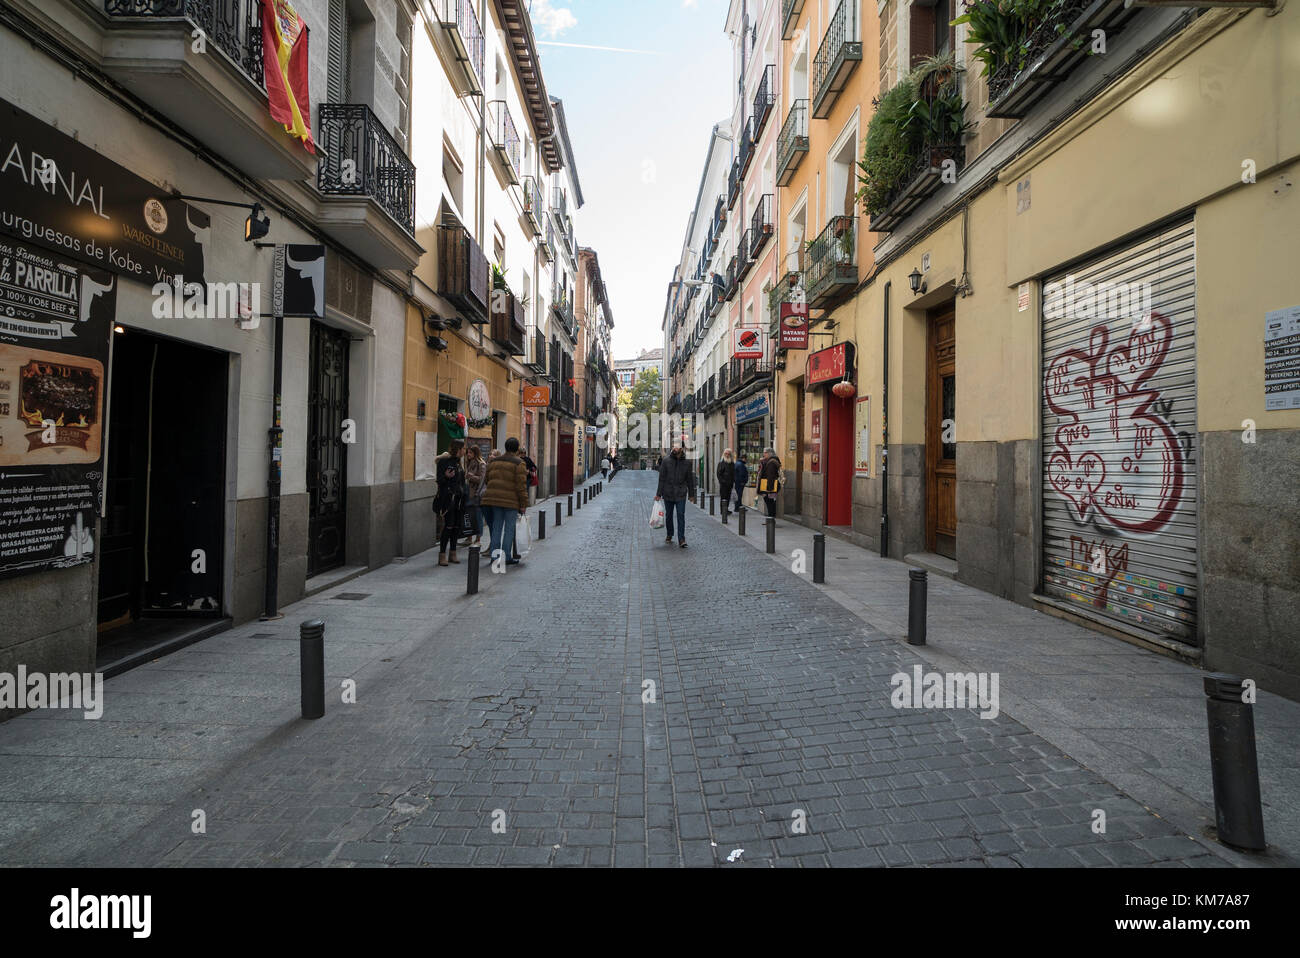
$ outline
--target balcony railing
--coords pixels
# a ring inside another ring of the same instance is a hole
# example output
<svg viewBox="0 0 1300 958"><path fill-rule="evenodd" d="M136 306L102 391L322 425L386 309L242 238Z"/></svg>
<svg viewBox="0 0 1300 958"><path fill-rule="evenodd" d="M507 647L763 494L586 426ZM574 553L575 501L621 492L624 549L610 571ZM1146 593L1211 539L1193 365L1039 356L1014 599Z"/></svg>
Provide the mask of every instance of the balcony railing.
<svg viewBox="0 0 1300 958"><path fill-rule="evenodd" d="M734 297L738 287L740 275L740 268L739 255L737 254L730 259L727 269L727 282L725 299L729 301Z"/></svg>
<svg viewBox="0 0 1300 958"><path fill-rule="evenodd" d="M535 328L531 339L532 345L532 354L527 364L537 373L544 373L546 369L547 341L541 330Z"/></svg>
<svg viewBox="0 0 1300 958"><path fill-rule="evenodd" d="M745 276L753 265L753 241L752 230L747 229L742 236L739 247L738 254L740 258L740 275L742 279Z"/></svg>
<svg viewBox="0 0 1300 958"><path fill-rule="evenodd" d="M754 143L755 135L751 121L746 121L743 125L738 154L739 166L738 178L742 180L749 170L754 154Z"/></svg>
<svg viewBox="0 0 1300 958"><path fill-rule="evenodd" d="M367 105L322 103L319 107L319 137L324 149L317 169L318 189L325 195L362 195L370 197L409 234L414 235L415 166Z"/></svg>
<svg viewBox="0 0 1300 958"><path fill-rule="evenodd" d="M555 232L551 218L547 217L545 232L545 242L540 245L539 249L545 261L553 263L556 257Z"/></svg>
<svg viewBox="0 0 1300 958"><path fill-rule="evenodd" d="M490 141L497 159L509 184L518 184L522 155L522 143L505 100L494 100L487 103L487 121Z"/></svg>
<svg viewBox="0 0 1300 958"><path fill-rule="evenodd" d="M862 45L858 33L858 0L841 0L831 19L815 58L812 87L815 92L812 107L812 117L822 119L829 116L835 101L862 58Z"/></svg>
<svg viewBox="0 0 1300 958"><path fill-rule="evenodd" d="M567 196L563 188L558 186L553 188L552 209L561 222L567 217Z"/></svg>
<svg viewBox="0 0 1300 958"><path fill-rule="evenodd" d="M435 0L438 16L444 31L451 43L459 69L462 75L464 91L468 93L480 93L483 87L485 40L472 0Z"/></svg>
<svg viewBox="0 0 1300 958"><path fill-rule="evenodd" d="M529 175L524 177L522 186L523 194L523 203L525 219L534 236L542 236L542 220L543 216L542 195L537 180L534 176Z"/></svg>
<svg viewBox="0 0 1300 958"><path fill-rule="evenodd" d="M772 194L765 194L758 198L751 220L750 241L750 253L751 259L756 259L758 254L772 236L774 228L772 220Z"/></svg>
<svg viewBox="0 0 1300 958"><path fill-rule="evenodd" d="M741 190L742 178L740 160L738 155L733 162L728 175L727 211L729 211L733 208Z"/></svg>
<svg viewBox="0 0 1300 958"><path fill-rule="evenodd" d="M790 183L796 171L809 149L808 128L808 100L800 99L793 103L779 136L777 151L777 186L785 186Z"/></svg>
<svg viewBox="0 0 1300 958"><path fill-rule="evenodd" d="M551 308L556 319L562 326L567 334L572 338L574 331L574 309L572 299L566 289L553 289Z"/></svg>
<svg viewBox="0 0 1300 958"><path fill-rule="evenodd" d="M458 223L454 222L441 224L438 233L439 280L438 293L461 308L470 322L481 324L488 322L490 272L487 259L473 237Z"/></svg>
<svg viewBox="0 0 1300 958"><path fill-rule="evenodd" d="M1078 42L1078 37L1089 38L1098 30L1110 41L1138 11L1123 0L1070 0L1055 7L1049 14L1034 14L1036 24L1024 23L1023 56L1017 46L1015 60L1000 64L993 68L988 80L989 100L987 115L991 117L1021 118L1063 80L1089 55L1089 46Z"/></svg>
<svg viewBox="0 0 1300 958"><path fill-rule="evenodd" d="M894 229L927 199L938 191L942 185L945 165L952 162L954 171L960 171L964 162L964 148L960 143L936 144L923 144L913 159L913 165L903 182L887 199L882 210L871 215L870 227L873 232L889 232Z"/></svg>
<svg viewBox="0 0 1300 958"><path fill-rule="evenodd" d="M720 312L727 299L725 284L725 279L717 274L712 274L706 301L706 309L709 316L714 317Z"/></svg>
<svg viewBox="0 0 1300 958"><path fill-rule="evenodd" d="M795 37L795 30L799 16L802 12L805 0L783 0L782 19L782 38L789 41Z"/></svg>
<svg viewBox="0 0 1300 958"><path fill-rule="evenodd" d="M753 114L752 118L753 140L757 143L771 113L775 108L776 98L776 86L775 65L768 65L763 70L753 103Z"/></svg>
<svg viewBox="0 0 1300 958"><path fill-rule="evenodd" d="M105 0L104 10L109 17L174 18L184 17L201 30L205 40L232 60L249 79L264 89L261 0Z"/></svg>
<svg viewBox="0 0 1300 958"><path fill-rule="evenodd" d="M804 285L810 307L827 307L852 290L858 281L858 272L856 250L856 218L849 216L835 216L806 250Z"/></svg>
<svg viewBox="0 0 1300 958"><path fill-rule="evenodd" d="M524 355L526 328L523 306L508 287L499 286L493 290L491 298L491 338L507 348L511 355Z"/></svg>

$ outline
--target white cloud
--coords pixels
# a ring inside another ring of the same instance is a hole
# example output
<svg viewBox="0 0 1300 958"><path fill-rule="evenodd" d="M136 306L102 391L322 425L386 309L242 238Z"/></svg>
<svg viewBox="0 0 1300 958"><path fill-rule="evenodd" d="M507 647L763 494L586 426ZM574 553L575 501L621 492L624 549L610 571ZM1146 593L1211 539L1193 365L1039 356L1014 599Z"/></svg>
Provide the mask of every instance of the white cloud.
<svg viewBox="0 0 1300 958"><path fill-rule="evenodd" d="M538 34L554 39L562 35L566 31L577 25L577 19L569 8L557 8L552 5L552 0L533 0L530 13L532 21Z"/></svg>

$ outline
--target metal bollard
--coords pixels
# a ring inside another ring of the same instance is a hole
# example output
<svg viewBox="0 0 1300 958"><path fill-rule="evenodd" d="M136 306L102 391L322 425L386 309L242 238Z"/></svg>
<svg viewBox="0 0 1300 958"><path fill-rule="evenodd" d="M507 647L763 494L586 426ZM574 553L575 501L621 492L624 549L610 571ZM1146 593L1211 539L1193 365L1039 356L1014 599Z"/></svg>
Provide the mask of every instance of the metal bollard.
<svg viewBox="0 0 1300 958"><path fill-rule="evenodd" d="M468 553L467 578L467 595L474 595L478 593L479 587L479 577L480 555L481 551L479 546L471 546Z"/></svg>
<svg viewBox="0 0 1300 958"><path fill-rule="evenodd" d="M775 554L775 535L776 531L775 518L770 516L765 519L766 527L766 554Z"/></svg>
<svg viewBox="0 0 1300 958"><path fill-rule="evenodd" d="M558 529L562 524L562 504L558 500L555 504L555 525Z"/></svg>
<svg viewBox="0 0 1300 958"><path fill-rule="evenodd" d="M910 569L909 574L909 614L907 644L912 645L926 645L926 620L928 573L922 569Z"/></svg>
<svg viewBox="0 0 1300 958"><path fill-rule="evenodd" d="M709 515L713 517L716 513L715 511L716 503L716 496L711 494L708 496L709 502Z"/></svg>
<svg viewBox="0 0 1300 958"><path fill-rule="evenodd" d="M546 509L540 509L538 516L539 525L538 528L538 541L546 539Z"/></svg>
<svg viewBox="0 0 1300 958"><path fill-rule="evenodd" d="M574 508L573 496L571 493L567 498L567 516L572 516Z"/></svg>
<svg viewBox="0 0 1300 958"><path fill-rule="evenodd" d="M721 520L723 525L728 525L728 517L729 513L724 502L723 507L721 514Z"/></svg>
<svg viewBox="0 0 1300 958"><path fill-rule="evenodd" d="M742 536L742 537L746 535L746 511L742 509L742 510L738 512L738 535Z"/></svg>
<svg viewBox="0 0 1300 958"><path fill-rule="evenodd" d="M817 532L814 536L813 553L813 583L825 584L825 535Z"/></svg>
<svg viewBox="0 0 1300 958"><path fill-rule="evenodd" d="M1244 701L1243 682L1239 677L1224 673L1214 673L1204 677L1216 825L1219 840L1232 847L1249 851L1263 851L1265 847L1252 703Z"/></svg>
<svg viewBox="0 0 1300 958"><path fill-rule="evenodd" d="M322 620L311 620L300 625L301 714L304 719L317 719L323 717L325 710L323 641L325 626Z"/></svg>
<svg viewBox="0 0 1300 958"><path fill-rule="evenodd" d="M578 491L576 505L579 510L583 507L584 496L581 489Z"/></svg>

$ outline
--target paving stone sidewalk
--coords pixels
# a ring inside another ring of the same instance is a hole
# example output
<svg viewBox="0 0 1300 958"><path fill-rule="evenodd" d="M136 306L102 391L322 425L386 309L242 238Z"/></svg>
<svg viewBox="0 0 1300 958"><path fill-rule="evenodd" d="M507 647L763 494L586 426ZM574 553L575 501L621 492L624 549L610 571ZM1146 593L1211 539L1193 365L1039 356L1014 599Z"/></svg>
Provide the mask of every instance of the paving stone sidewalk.
<svg viewBox="0 0 1300 958"><path fill-rule="evenodd" d="M928 661L688 506L688 550L669 547L647 523L654 476L626 470L592 503L553 529L520 566L501 576L483 573L480 596L464 596L464 565L437 569L433 552L375 571L290 608L283 622L247 624L109 681L100 722L57 710L31 713L0 726L0 864L231 865L587 865L765 867L840 865L1220 865L1239 860L1159 816L1016 719L1005 701L996 719L965 709L897 710L890 705L891 677ZM297 623L316 616L327 621L327 715L313 723L298 718ZM341 703L343 680L356 681L356 704ZM1104 835L1091 830L1098 808L1107 815ZM193 831L200 810L206 831Z"/></svg>

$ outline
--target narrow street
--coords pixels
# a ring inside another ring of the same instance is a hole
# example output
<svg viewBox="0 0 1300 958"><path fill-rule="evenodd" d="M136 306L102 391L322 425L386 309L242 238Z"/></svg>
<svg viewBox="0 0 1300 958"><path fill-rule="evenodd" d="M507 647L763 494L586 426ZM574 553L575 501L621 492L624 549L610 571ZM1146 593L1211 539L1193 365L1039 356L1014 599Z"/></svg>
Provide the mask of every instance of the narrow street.
<svg viewBox="0 0 1300 958"><path fill-rule="evenodd" d="M434 549L290 606L281 622L247 624L107 681L103 719L85 722L79 712L39 709L0 726L0 861L7 865L330 865L851 866L952 864L989 866L1232 865L1245 859L1176 827L1018 721L1013 696L1028 703L1034 692L1003 679L1002 710L987 719L976 709L894 709L890 676L932 666L899 641L887 621L878 629L758 549L763 526L751 511L748 541L688 504L688 550L669 547L647 523L654 475L627 470L557 530L549 506L548 537L505 576L483 572L479 596L465 596L465 565L437 568ZM299 718L298 624L317 616L326 622L327 715L316 722ZM1061 622L1004 603L1036 626L1012 637L1034 655L1061 654ZM1269 696L1260 703L1261 763L1278 775L1273 738L1278 720L1297 725L1296 706ZM849 550L837 542L830 547L829 580L845 593ZM1152 681L1183 668L1093 634L1151 666ZM346 679L355 681L355 703L343 703ZM933 625L932 646L954 648ZM1105 812L1105 833L1095 832L1096 809ZM783 536L806 533L781 521Z"/></svg>

